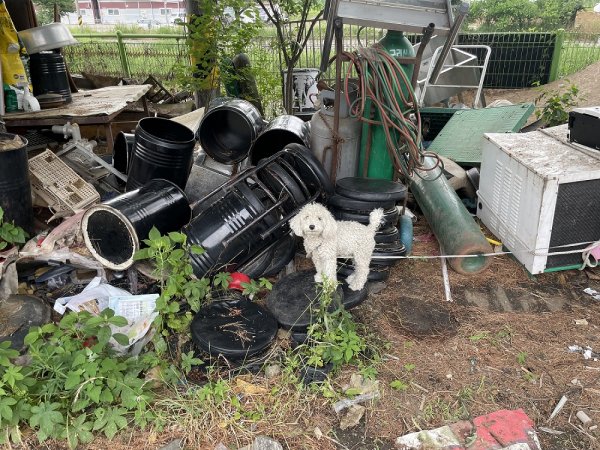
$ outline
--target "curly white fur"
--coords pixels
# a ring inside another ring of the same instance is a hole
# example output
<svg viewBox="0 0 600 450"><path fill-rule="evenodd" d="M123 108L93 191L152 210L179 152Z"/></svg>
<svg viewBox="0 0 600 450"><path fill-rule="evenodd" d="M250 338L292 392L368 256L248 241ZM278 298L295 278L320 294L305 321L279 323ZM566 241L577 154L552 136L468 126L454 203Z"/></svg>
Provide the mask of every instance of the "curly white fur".
<svg viewBox="0 0 600 450"><path fill-rule="evenodd" d="M321 204L313 203L304 206L290 222L290 227L295 234L304 238L304 246L308 257L312 259L316 269L315 281L320 282L325 278L336 281L337 258L352 258L354 262L355 272L346 279L350 288L356 291L362 289L367 281L369 266L375 245L374 236L382 221L384 213L382 209L377 209L371 212L369 226L352 221L336 221L333 215Z"/></svg>

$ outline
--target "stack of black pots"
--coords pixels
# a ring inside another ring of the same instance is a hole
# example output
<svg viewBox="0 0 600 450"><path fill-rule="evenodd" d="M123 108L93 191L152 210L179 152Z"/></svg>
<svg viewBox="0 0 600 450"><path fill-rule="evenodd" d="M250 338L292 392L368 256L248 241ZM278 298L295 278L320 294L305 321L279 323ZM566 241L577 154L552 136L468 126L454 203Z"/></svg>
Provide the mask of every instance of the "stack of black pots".
<svg viewBox="0 0 600 450"><path fill-rule="evenodd" d="M325 202L333 192L333 186L326 172L321 164L305 146L290 143L285 149L270 157L261 160L257 166L246 170L203 199L194 212L195 218L182 230L188 236L188 242L203 247L205 251L202 255L191 255L191 262L196 276L201 277L220 271L240 271L253 278L276 274L293 258L297 242L290 234L288 222L303 205L314 201Z"/></svg>
<svg viewBox="0 0 600 450"><path fill-rule="evenodd" d="M397 205L403 202L407 193L407 189L402 183L385 180L354 177L338 179L335 189L335 194L328 200L328 206L337 220L355 221L365 224L369 224L369 214L375 209L380 208L384 209L384 220L375 236L376 244L368 278L370 282L386 280L389 276L391 266L395 263L395 259L385 257L403 256L407 253L401 238L398 227L399 211ZM344 279L355 271L351 260L338 259L338 278Z"/></svg>

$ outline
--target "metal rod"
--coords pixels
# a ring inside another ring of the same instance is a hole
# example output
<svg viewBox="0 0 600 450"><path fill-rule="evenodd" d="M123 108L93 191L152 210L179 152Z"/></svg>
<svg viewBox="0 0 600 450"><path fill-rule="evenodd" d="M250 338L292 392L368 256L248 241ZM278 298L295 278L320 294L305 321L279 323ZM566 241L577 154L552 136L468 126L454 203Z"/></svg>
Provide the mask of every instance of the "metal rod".
<svg viewBox="0 0 600 450"><path fill-rule="evenodd" d="M343 24L341 19L336 19L334 24L335 28L336 56L336 79L334 105L334 113L333 134L332 138L333 144L332 150L331 175L331 180L335 183L336 179L338 162L340 154L339 141L340 110L341 96L342 82L341 78L342 66L343 36Z"/></svg>

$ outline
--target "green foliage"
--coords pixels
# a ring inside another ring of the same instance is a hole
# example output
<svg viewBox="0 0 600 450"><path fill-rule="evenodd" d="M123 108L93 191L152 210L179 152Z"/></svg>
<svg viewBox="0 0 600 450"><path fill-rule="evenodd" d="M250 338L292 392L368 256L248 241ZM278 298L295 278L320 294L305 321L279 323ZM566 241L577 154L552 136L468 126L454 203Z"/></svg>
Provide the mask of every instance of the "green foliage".
<svg viewBox="0 0 600 450"><path fill-rule="evenodd" d="M563 91L559 90L550 91L546 90L542 90L541 94L536 98L535 102L537 106L543 99L544 103L541 109L536 110L536 116L543 121L546 126L551 127L567 123L569 118L569 110L576 106L580 100L579 93L579 88L574 84L572 84ZM570 80L565 80L568 84Z"/></svg>
<svg viewBox="0 0 600 450"><path fill-rule="evenodd" d="M4 221L4 211L0 206L0 251L8 247L9 244L21 244L25 243L28 236L23 229L17 226L10 222Z"/></svg>
<svg viewBox="0 0 600 450"><path fill-rule="evenodd" d="M243 288L243 295L256 295L264 289L269 291L272 290L272 283L268 279L264 278L260 278L259 280L252 280L248 283L241 283L241 287Z"/></svg>
<svg viewBox="0 0 600 450"><path fill-rule="evenodd" d="M519 31L540 30L555 31L560 28L566 28L572 25L579 10L584 8L582 0L501 0L479 0L472 3L469 19L471 23L479 24L481 29L487 31Z"/></svg>
<svg viewBox="0 0 600 450"><path fill-rule="evenodd" d="M390 382L390 387L395 390L398 391L405 391L409 388L409 384L401 380L397 379Z"/></svg>
<svg viewBox="0 0 600 450"><path fill-rule="evenodd" d="M527 357L527 352L519 352L517 356L517 360L518 364L522 366L525 365Z"/></svg>
<svg viewBox="0 0 600 450"><path fill-rule="evenodd" d="M219 71L225 85L233 81L229 78L234 76L226 68L234 56L244 51L250 42L257 37L262 24L259 17L257 9L244 0L224 0L217 2L213 0L191 0L197 2L199 14L193 16L186 22L182 22L188 37L188 45L190 49L190 55L194 65L182 65L178 67L178 81L182 87L193 91L200 90L210 90L218 87Z"/></svg>
<svg viewBox="0 0 600 450"><path fill-rule="evenodd" d="M204 251L200 246L187 244L187 236L182 233L172 232L162 236L157 229L153 227L144 243L148 246L138 251L134 257L135 260L150 259L155 265L155 275L160 278L161 293L156 303L156 309L159 313L156 322L157 328L165 336L169 335L171 331L180 332L187 330L195 312L199 310L202 303L210 292L210 281L204 278L199 279L194 276L190 258L191 254L201 255Z"/></svg>
<svg viewBox="0 0 600 450"><path fill-rule="evenodd" d="M34 4L37 6L36 10L36 14L38 19L42 24L46 24L54 22L54 5L57 4L61 15L72 12L75 12L75 0L34 0Z"/></svg>
<svg viewBox="0 0 600 450"><path fill-rule="evenodd" d="M339 303L332 313L332 302L340 300L335 294L337 285L326 279L322 284L322 290L319 296L318 309L315 315L315 321L308 329L308 345L304 348L307 356L306 361L309 366L321 367L325 364L332 363L335 370L348 363L358 363L360 354L366 349L365 339L358 334L357 325L348 311Z"/></svg>
<svg viewBox="0 0 600 450"><path fill-rule="evenodd" d="M153 366L148 364L149 358L126 357L117 355L109 343L115 336L110 328L124 326L128 322L123 317L115 316L113 310L107 309L97 316L84 312L66 314L58 324L48 324L41 327L32 327L24 342L28 346L26 355L30 362L27 366L17 366L12 361L19 353L9 348L10 342L0 343L0 443L20 442L20 428L26 423L34 430L40 443L50 439L65 439L70 448L76 448L78 444L92 442L94 430L110 438L132 421L139 426L143 426L154 417L148 405L153 396L143 374Z"/></svg>

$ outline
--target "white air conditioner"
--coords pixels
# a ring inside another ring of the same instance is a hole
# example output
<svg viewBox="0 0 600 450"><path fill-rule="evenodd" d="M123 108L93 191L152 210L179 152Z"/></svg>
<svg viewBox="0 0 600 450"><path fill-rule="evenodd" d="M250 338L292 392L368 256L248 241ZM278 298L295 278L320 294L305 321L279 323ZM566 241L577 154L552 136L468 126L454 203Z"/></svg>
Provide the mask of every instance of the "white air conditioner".
<svg viewBox="0 0 600 450"><path fill-rule="evenodd" d="M483 150L477 215L490 231L494 233L531 274L578 268L582 265L581 252L563 254L570 251L586 248L586 243L600 240L600 151L597 155L581 151L578 146L568 143L566 125L550 129L528 133L487 134Z"/></svg>

